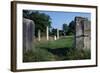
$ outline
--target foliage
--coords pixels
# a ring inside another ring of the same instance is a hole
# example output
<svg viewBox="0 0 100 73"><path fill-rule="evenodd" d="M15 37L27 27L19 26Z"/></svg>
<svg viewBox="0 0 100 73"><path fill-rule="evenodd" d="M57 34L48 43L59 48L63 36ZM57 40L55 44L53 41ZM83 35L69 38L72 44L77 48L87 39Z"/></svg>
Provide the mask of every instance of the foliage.
<svg viewBox="0 0 100 73"><path fill-rule="evenodd" d="M73 35L75 32L75 21L72 21L70 22L68 28L69 26L67 34L69 35Z"/></svg>
<svg viewBox="0 0 100 73"><path fill-rule="evenodd" d="M42 13L38 11L24 10L23 11L23 17L26 18L33 20L35 23L35 35L37 38L38 32L39 29L41 32L41 36L45 36L46 35L45 31L46 33L46 28L47 26L52 29L50 30L52 31L49 30L50 35L54 35L53 36L55 35L56 37L57 33L57 29L55 28L51 28L52 18L51 20L50 16L44 13ZM65 35L63 36L69 35L73 35L75 32L75 21L71 21L69 24L69 25L66 23L62 24L62 30L60 30L60 36L61 36Z"/></svg>
<svg viewBox="0 0 100 73"><path fill-rule="evenodd" d="M66 58L64 59L71 60L77 60L86 59L90 59L91 57L90 49L70 49L66 54Z"/></svg>
<svg viewBox="0 0 100 73"><path fill-rule="evenodd" d="M51 33L52 36L57 36L57 29L53 28L52 28L50 33Z"/></svg>
<svg viewBox="0 0 100 73"><path fill-rule="evenodd" d="M55 58L53 54L44 49L39 48L35 48L31 50L26 52L25 54L24 52L23 58L24 56L23 61L24 62L31 62L44 61L51 61L55 60Z"/></svg>
<svg viewBox="0 0 100 73"><path fill-rule="evenodd" d="M68 25L64 23L62 26L63 32L64 32L64 36L67 34L68 30Z"/></svg>
<svg viewBox="0 0 100 73"><path fill-rule="evenodd" d="M33 20L35 23L35 36L39 35L38 34L38 30L40 30L42 33L44 35L46 31L46 29L47 25L50 29L51 25L51 20L50 16L44 13L40 13L39 11L33 11L27 10L23 10L23 17L26 18Z"/></svg>

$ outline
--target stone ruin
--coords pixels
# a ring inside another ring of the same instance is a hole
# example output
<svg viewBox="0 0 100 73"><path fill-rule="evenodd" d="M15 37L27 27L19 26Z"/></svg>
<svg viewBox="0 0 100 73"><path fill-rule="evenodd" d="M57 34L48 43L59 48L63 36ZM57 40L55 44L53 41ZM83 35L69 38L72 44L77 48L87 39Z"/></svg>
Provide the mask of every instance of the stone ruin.
<svg viewBox="0 0 100 73"><path fill-rule="evenodd" d="M23 18L23 46L24 52L29 50L32 49L33 39L35 36L34 37L35 31L34 33L35 29L35 25L33 21L29 19Z"/></svg>
<svg viewBox="0 0 100 73"><path fill-rule="evenodd" d="M75 37L74 41L75 45L74 43L75 47L75 48L80 49L90 49L91 47L91 26L90 22L87 18L79 17L75 17L74 22L75 20L75 36L73 37ZM35 24L32 20L24 18L23 19L23 46L24 52L32 49L33 41L35 37L35 31L34 33L35 29ZM49 34L47 30L47 38L48 40L49 36L48 34Z"/></svg>
<svg viewBox="0 0 100 73"><path fill-rule="evenodd" d="M79 17L75 17L75 21L74 19L76 25L75 26L75 48L80 49L90 49L91 47L91 26L90 22L87 18Z"/></svg>

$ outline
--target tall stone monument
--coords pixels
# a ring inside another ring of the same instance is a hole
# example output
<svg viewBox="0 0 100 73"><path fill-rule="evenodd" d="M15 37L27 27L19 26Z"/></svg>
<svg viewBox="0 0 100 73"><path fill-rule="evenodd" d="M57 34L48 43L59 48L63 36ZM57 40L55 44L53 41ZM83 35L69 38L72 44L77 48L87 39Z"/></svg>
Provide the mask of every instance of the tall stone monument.
<svg viewBox="0 0 100 73"><path fill-rule="evenodd" d="M75 17L75 25L76 23L75 30L75 48L80 49L90 49L91 47L90 48L91 40L91 26L90 22L87 18L79 17Z"/></svg>
<svg viewBox="0 0 100 73"><path fill-rule="evenodd" d="M23 18L23 46L24 52L25 52L32 49L33 39L35 36L34 37L35 31L35 25L33 21L29 19Z"/></svg>

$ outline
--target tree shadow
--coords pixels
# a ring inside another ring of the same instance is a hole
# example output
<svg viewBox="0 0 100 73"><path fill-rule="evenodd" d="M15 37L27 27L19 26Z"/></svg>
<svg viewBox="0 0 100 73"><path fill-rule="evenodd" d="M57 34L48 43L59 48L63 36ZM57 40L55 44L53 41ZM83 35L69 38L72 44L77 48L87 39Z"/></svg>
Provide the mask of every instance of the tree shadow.
<svg viewBox="0 0 100 73"><path fill-rule="evenodd" d="M69 48L63 47L65 48L57 48L53 49L49 48L42 48L44 49L51 53L60 57L61 56L65 56L67 52L68 52L70 48Z"/></svg>

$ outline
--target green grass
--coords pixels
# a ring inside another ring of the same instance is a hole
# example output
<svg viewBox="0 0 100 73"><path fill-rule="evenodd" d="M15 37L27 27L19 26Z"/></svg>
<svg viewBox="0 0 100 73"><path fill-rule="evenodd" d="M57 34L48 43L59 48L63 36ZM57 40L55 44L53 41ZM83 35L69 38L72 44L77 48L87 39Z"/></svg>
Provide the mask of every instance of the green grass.
<svg viewBox="0 0 100 73"><path fill-rule="evenodd" d="M40 41L34 43L35 46L32 48L33 49L25 53L23 53L23 62L32 62L47 61L52 61L67 60L77 60L86 59L90 59L91 57L91 55L90 50L80 50L73 48L73 37L65 37L61 38L57 40L49 41L51 40L47 41L42 41L38 42Z"/></svg>
<svg viewBox="0 0 100 73"><path fill-rule="evenodd" d="M65 37L67 38L63 38L56 40L51 41L41 42L41 41L36 44L35 47L40 48L49 48L53 49L62 48L71 48L73 43L73 37Z"/></svg>
<svg viewBox="0 0 100 73"><path fill-rule="evenodd" d="M23 62L32 62L45 61L54 61L55 60L55 56L51 53L45 50L40 48L36 48L36 49L28 51L25 53L24 52L23 58Z"/></svg>

